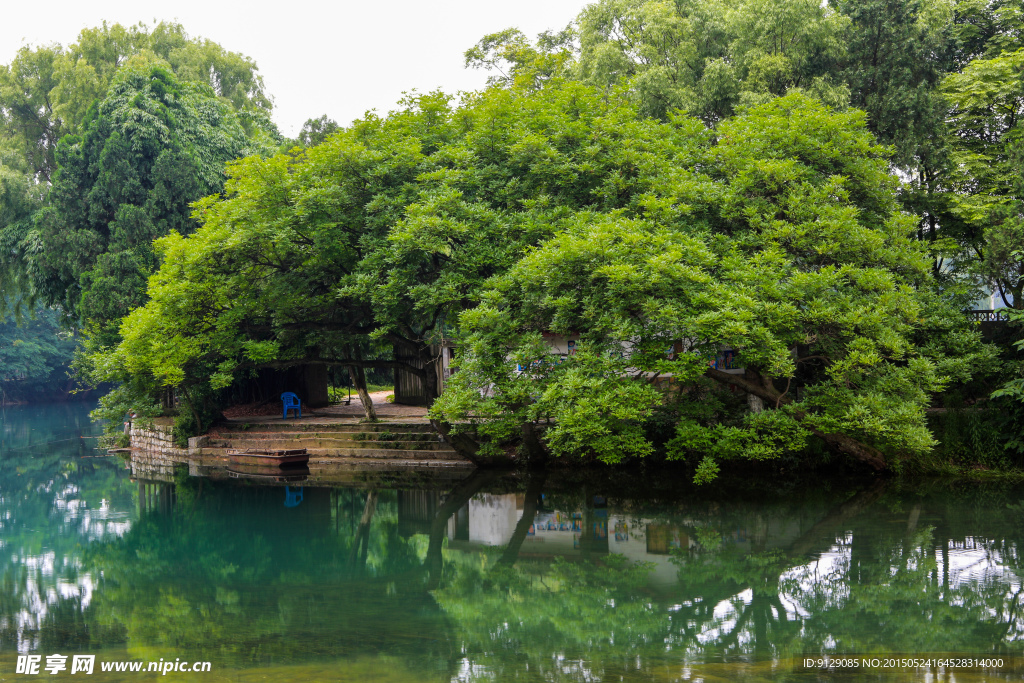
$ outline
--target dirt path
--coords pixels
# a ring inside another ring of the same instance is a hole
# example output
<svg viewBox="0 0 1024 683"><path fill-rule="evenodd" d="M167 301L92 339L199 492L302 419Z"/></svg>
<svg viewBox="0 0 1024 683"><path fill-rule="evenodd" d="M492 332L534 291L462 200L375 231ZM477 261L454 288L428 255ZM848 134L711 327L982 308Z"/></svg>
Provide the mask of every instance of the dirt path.
<svg viewBox="0 0 1024 683"><path fill-rule="evenodd" d="M372 392L370 396L378 417L384 418L403 417L414 417L425 418L427 410L425 407L390 404L385 399L394 392L391 391ZM231 420L248 417L264 417L281 416L281 401L273 401L269 403L234 406L225 410L224 415ZM359 397L353 392L351 403L347 406L342 404L313 409L303 408L303 416L346 417L362 418L365 414Z"/></svg>
<svg viewBox="0 0 1024 683"><path fill-rule="evenodd" d="M370 397L378 417L425 417L427 412L426 407L416 406L410 406L387 403L386 398L394 392L391 391L371 392ZM334 405L323 408L316 409L315 414L325 416L351 416L362 417L364 413L362 405L357 395L353 392L351 404L347 406L343 405Z"/></svg>

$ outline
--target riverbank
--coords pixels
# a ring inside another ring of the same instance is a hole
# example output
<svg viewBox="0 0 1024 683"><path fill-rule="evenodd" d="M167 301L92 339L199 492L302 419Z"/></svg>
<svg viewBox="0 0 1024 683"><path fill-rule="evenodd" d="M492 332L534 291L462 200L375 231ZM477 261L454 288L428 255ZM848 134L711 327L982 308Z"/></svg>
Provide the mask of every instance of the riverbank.
<svg viewBox="0 0 1024 683"><path fill-rule="evenodd" d="M192 468L226 466L232 451L305 449L310 457L310 466L361 463L375 467L471 467L473 463L438 436L426 416L408 415L408 410L385 411L376 423L368 423L344 410L349 407L321 409L312 414L304 413L303 417L261 416L231 418L216 425L205 434L188 439L187 448L179 446L174 437L174 421L170 417L135 422L131 427L130 447L133 452L147 453L187 464Z"/></svg>
<svg viewBox="0 0 1024 683"><path fill-rule="evenodd" d="M527 465L513 449L503 458L482 460L437 432L422 407L394 405L380 401L379 422L365 423L361 406L356 405L327 407L304 412L302 417L283 418L280 414L230 417L199 436L190 438L185 448L175 443L173 418L158 418L133 424L129 446L133 451L147 453L195 468L226 466L229 451L307 449L313 467L336 465L351 467L362 464L370 468L447 467L485 466L512 469ZM756 462L734 460L722 462L720 476L724 482L739 481L783 491L794 482L886 479L904 481L927 480L1024 483L1024 471L925 461L899 462L890 470L875 474L842 457L819 459L791 456L783 458ZM670 461L654 456L611 466L592 459L566 456L531 461L531 466L546 466L554 470L645 472L658 470L692 481L695 465L686 461Z"/></svg>

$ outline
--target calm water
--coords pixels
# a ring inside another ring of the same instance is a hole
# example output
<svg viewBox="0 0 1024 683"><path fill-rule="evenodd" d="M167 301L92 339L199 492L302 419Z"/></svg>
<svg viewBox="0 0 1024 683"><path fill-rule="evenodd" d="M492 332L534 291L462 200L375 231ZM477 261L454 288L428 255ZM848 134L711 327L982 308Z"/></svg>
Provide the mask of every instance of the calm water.
<svg viewBox="0 0 1024 683"><path fill-rule="evenodd" d="M436 475L344 474L334 486L259 481L229 478L221 471L199 477L156 464L96 456L86 405L6 409L0 429L0 680L37 680L14 674L17 654L95 654L98 660L209 660L213 669L207 674L169 673L169 679L215 681L626 681L1021 680L1024 629L1021 589L1024 495L1019 487L935 484L904 490L890 484L804 484L788 490L697 491L667 476L608 474L575 480L564 474L527 478L478 473ZM894 653L922 656L955 654L1002 658L1001 670L823 672L802 667L803 659L824 653L879 657ZM155 674L101 673L88 680L151 680Z"/></svg>

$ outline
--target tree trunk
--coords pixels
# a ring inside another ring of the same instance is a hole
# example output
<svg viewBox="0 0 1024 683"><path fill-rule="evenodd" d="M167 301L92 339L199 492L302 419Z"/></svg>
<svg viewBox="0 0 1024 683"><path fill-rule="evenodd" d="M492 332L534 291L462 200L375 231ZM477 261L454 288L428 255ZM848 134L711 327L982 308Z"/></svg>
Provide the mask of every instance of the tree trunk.
<svg viewBox="0 0 1024 683"><path fill-rule="evenodd" d="M917 503L911 510L908 519L906 535L909 542L916 531L921 511L921 504Z"/></svg>
<svg viewBox="0 0 1024 683"><path fill-rule="evenodd" d="M357 367L349 366L349 371L351 379L356 388L360 400L364 410L365 420L368 422L377 422L377 417L373 405L372 400L366 387L366 383L364 369Z"/></svg>
<svg viewBox="0 0 1024 683"><path fill-rule="evenodd" d="M547 451L542 442L536 425L530 421L522 425L522 450L526 460L529 465L536 465L545 462L547 458Z"/></svg>
<svg viewBox="0 0 1024 683"><path fill-rule="evenodd" d="M365 563L365 557L368 552L369 534L372 519L375 513L377 501L377 492L374 488L368 492L363 512L350 552L349 561L350 565L355 565L356 561L362 559Z"/></svg>
<svg viewBox="0 0 1024 683"><path fill-rule="evenodd" d="M752 413L762 413L765 407L763 398L756 394L748 392L747 395L748 407ZM762 383L759 373L750 369L745 369L744 373L744 377L748 382Z"/></svg>
<svg viewBox="0 0 1024 683"><path fill-rule="evenodd" d="M431 524L425 564L430 576L427 586L427 590L435 590L440 584L443 565L442 549L449 518L453 515L486 485L498 477L498 473L493 470L485 469L476 469L468 478L458 484L448 495L444 503L436 512Z"/></svg>
<svg viewBox="0 0 1024 683"><path fill-rule="evenodd" d="M538 501L542 491L545 477L543 471L529 475L525 496L523 515L518 522L507 546L497 564L512 565L517 558L521 547L528 533L530 527L534 524L538 505Z"/></svg>
<svg viewBox="0 0 1024 683"><path fill-rule="evenodd" d="M844 434L836 433L823 433L816 430L810 430L816 435L836 450L850 456L859 461L866 464L876 471L881 471L887 469L887 464L882 453L876 449Z"/></svg>
<svg viewBox="0 0 1024 683"><path fill-rule="evenodd" d="M477 454L480 448L480 444L472 437L466 434L453 434L449 423L435 419L431 419L430 422L436 432L441 435L447 444L451 446L456 452L472 461L478 467L488 464L488 459L478 457Z"/></svg>

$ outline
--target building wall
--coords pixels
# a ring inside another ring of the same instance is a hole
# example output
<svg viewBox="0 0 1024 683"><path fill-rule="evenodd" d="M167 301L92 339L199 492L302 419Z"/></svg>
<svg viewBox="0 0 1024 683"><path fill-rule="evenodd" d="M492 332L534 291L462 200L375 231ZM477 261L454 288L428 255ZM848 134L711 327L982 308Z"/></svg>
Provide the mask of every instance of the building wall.
<svg viewBox="0 0 1024 683"><path fill-rule="evenodd" d="M396 367L394 375L395 386L394 399L395 403L406 405L430 405L431 398L422 378L412 373ZM436 375L435 385L440 389L443 385L441 381L442 373L440 347L431 347L433 362L427 363L413 353L402 349L396 345L395 350L395 359L424 370L429 365Z"/></svg>

